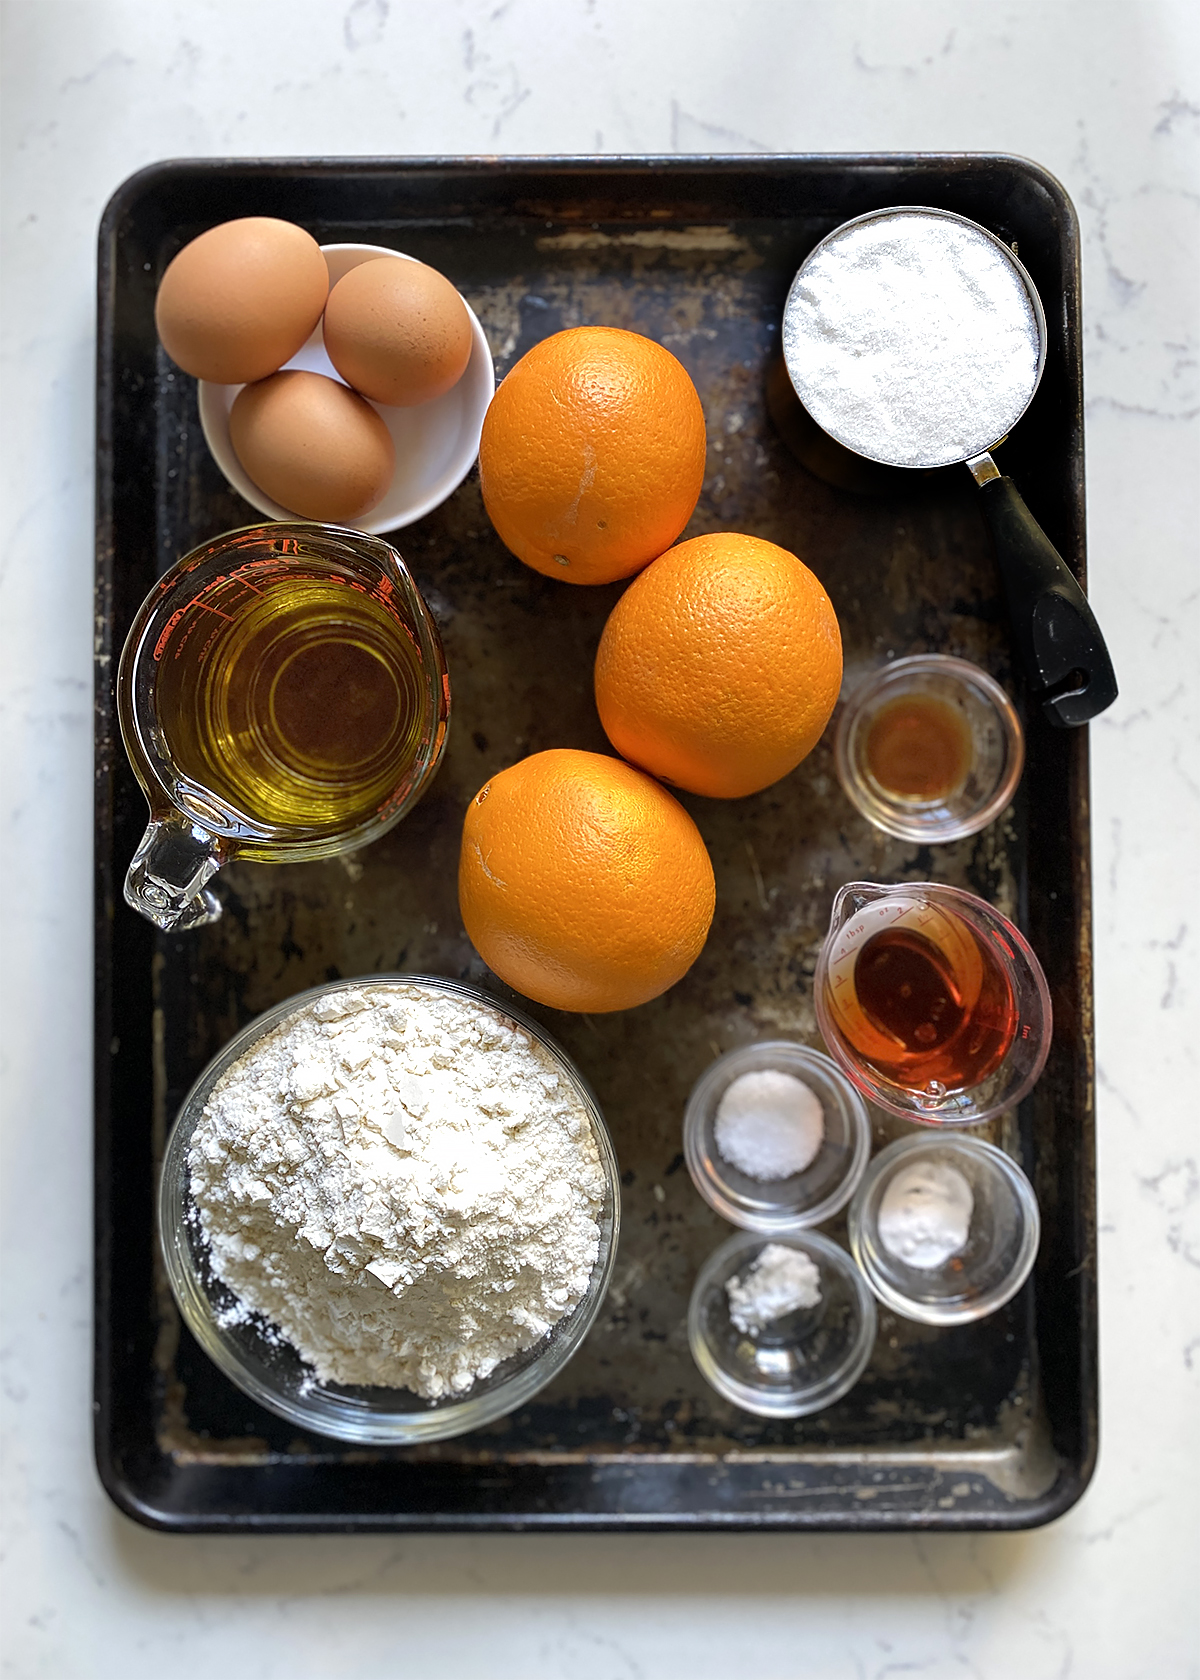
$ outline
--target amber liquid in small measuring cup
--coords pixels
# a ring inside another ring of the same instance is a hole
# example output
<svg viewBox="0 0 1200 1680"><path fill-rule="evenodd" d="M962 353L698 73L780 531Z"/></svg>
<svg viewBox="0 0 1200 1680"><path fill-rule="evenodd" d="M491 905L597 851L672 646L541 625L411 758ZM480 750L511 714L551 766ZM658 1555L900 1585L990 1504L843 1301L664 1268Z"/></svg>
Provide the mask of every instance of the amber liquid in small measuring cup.
<svg viewBox="0 0 1200 1680"><path fill-rule="evenodd" d="M421 661L412 633L389 601L378 598L317 558L246 569L203 590L163 634L156 652L155 704L168 753L182 775L209 790L258 831L276 831L280 837L351 830L378 813L411 771L422 742Z"/></svg>
<svg viewBox="0 0 1200 1680"><path fill-rule="evenodd" d="M974 752L969 726L959 709L937 696L914 691L883 705L869 725L864 750L866 769L885 793L896 798L922 803L943 800L961 788L971 766Z"/></svg>
<svg viewBox="0 0 1200 1680"><path fill-rule="evenodd" d="M1001 1064L1013 1041L1019 1015L1013 985L999 954L961 918L944 909L907 910L897 920L868 935L849 962L834 965L831 1001L838 1026L851 1048L887 1080L915 1093L935 1096L976 1087Z"/></svg>

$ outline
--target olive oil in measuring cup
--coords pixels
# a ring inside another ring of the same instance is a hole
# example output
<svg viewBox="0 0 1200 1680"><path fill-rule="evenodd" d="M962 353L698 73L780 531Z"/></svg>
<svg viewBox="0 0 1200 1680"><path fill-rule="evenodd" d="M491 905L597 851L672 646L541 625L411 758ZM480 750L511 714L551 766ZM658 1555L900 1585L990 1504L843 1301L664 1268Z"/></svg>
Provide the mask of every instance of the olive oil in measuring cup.
<svg viewBox="0 0 1200 1680"><path fill-rule="evenodd" d="M411 633L392 607L317 559L308 557L292 571L220 579L198 594L166 639L157 659L156 703L164 741L180 775L215 796L255 839L353 828L368 820L408 776L420 746L423 721L420 657Z"/></svg>
<svg viewBox="0 0 1200 1680"><path fill-rule="evenodd" d="M437 630L398 553L382 540L332 527L295 522L236 531L186 556L156 586L138 614L122 657L117 699L126 748L150 804L152 821L126 877L126 900L162 928L190 927L214 919L221 907L204 883L235 855L267 862L298 861L347 851L382 834L412 806L435 771L444 747L450 700L446 670Z"/></svg>

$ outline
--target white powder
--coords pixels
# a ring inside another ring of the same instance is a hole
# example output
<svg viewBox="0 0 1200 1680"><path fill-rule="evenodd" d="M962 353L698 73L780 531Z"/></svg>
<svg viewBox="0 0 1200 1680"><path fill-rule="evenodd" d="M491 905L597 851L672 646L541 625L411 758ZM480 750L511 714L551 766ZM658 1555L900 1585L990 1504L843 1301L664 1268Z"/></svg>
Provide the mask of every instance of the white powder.
<svg viewBox="0 0 1200 1680"><path fill-rule="evenodd" d="M734 1167L758 1181L781 1180L806 1169L820 1150L825 1128L822 1104L809 1086L791 1074L771 1068L744 1073L732 1081L720 1099L714 1125L714 1137L719 1154Z"/></svg>
<svg viewBox="0 0 1200 1680"><path fill-rule="evenodd" d="M772 1242L765 1246L744 1273L726 1283L731 1321L744 1334L754 1335L776 1320L799 1309L815 1307L821 1299L819 1269L805 1252Z"/></svg>
<svg viewBox="0 0 1200 1680"><path fill-rule="evenodd" d="M964 1175L952 1166L932 1161L918 1161L898 1170L886 1187L880 1205L878 1228L881 1242L888 1253L912 1267L924 1270L935 1270L963 1249L968 1239L974 1202L971 1188Z"/></svg>
<svg viewBox="0 0 1200 1680"><path fill-rule="evenodd" d="M217 1273L247 1310L271 1320L324 1382L405 1387L428 1399L460 1394L509 1356L533 1346L583 1299L597 1255L604 1177L586 1111L545 1048L490 1008L465 998L406 985L368 985L331 993L290 1017L230 1068L214 1089L189 1148L191 1189Z"/></svg>
<svg viewBox="0 0 1200 1680"><path fill-rule="evenodd" d="M808 412L832 436L868 458L898 466L931 467L961 461L993 446L1017 421L1036 387L1039 346L1038 328L1029 294L1018 270L984 232L932 213L900 212L844 228L814 253L793 282L783 321L784 353L791 379Z"/></svg>

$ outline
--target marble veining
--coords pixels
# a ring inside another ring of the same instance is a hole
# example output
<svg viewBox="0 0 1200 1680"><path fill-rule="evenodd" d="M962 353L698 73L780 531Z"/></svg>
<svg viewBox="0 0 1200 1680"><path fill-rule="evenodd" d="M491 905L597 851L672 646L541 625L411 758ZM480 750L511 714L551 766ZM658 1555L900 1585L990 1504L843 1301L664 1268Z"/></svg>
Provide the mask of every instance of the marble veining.
<svg viewBox="0 0 1200 1680"><path fill-rule="evenodd" d="M824 1679L1177 1680L1200 1673L1193 1576L1197 1531L1196 1389L1200 1375L1200 1176L1195 1145L1197 919L1190 905L1200 787L1197 759L1197 275L1200 255L1200 16L1186 0L1066 0L970 10L950 0L866 0L854 7L766 0L740 11L695 0L451 0L439 9L393 0L87 0L18 0L4 11L6 494L0 561L0 708L5 732L4 1207L6 1312L0 1354L6 1454L6 1672L16 1676L233 1676L237 1680L429 1672L552 1680L727 1676L735 1668ZM1060 1524L1032 1536L577 1536L169 1538L138 1529L110 1509L91 1468L89 1431L90 1195L91 494L94 236L105 199L130 172L155 159L183 155L854 150L1014 150L1047 165L1073 194L1083 229L1091 590L1123 691L1092 731L1103 1387L1101 1464L1091 1492Z"/></svg>

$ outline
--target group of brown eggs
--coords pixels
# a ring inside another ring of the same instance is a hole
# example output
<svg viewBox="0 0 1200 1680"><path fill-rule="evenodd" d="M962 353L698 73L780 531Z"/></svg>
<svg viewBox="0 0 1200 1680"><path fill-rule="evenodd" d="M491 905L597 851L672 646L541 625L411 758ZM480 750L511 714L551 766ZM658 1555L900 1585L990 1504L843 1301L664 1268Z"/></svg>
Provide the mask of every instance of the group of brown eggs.
<svg viewBox="0 0 1200 1680"><path fill-rule="evenodd" d="M332 287L324 253L309 233L290 222L268 217L246 217L215 226L183 247L167 267L157 294L155 320L162 346L182 370L206 382L242 386L229 412L230 443L243 470L265 495L301 517L334 522L356 520L383 499L395 470L395 451L389 427L373 404L407 408L434 400L459 382L471 357L472 329L468 309L451 283L434 268L400 255L373 257L350 269ZM321 325L325 351L338 377L286 367Z"/></svg>

